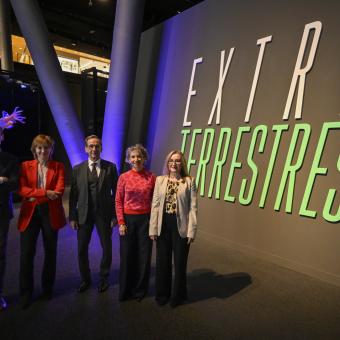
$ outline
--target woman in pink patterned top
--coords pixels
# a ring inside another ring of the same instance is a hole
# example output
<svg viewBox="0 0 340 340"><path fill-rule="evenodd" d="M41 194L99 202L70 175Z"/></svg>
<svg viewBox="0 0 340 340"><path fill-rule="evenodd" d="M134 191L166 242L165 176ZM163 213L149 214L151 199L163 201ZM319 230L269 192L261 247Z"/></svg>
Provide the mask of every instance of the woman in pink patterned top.
<svg viewBox="0 0 340 340"><path fill-rule="evenodd" d="M116 194L116 211L119 225L120 243L120 251L119 300L122 301L131 298L136 298L139 302L144 298L148 291L152 246L152 242L148 235L152 196L156 178L154 174L144 169L144 164L148 156L147 151L141 144L137 144L128 148L126 152L126 161L131 165L131 170L124 173L119 177Z"/></svg>

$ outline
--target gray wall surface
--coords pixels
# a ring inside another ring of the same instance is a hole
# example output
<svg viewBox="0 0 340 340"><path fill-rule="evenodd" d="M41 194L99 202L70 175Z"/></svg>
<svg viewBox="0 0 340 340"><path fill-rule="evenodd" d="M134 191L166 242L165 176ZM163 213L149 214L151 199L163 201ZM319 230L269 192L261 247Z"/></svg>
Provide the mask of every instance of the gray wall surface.
<svg viewBox="0 0 340 340"><path fill-rule="evenodd" d="M199 177L199 223L200 233L222 244L246 251L252 254L332 283L340 285L340 197L339 193L340 173L339 141L340 87L340 26L339 22L340 2L328 0L242 0L208 0L162 24L162 38L150 117L148 146L152 156L151 169L160 175L165 155L172 149L181 148L183 139L182 130L189 130L184 150L191 163L191 175ZM286 104L306 24L315 23L318 28L322 27L319 40L315 29L310 29L300 68L305 76L305 86L298 92L301 76L297 82L288 120L283 119ZM234 49L227 75L221 90L220 124L216 124L216 111L211 126L208 122L219 85L221 51L225 50L224 66L232 47ZM244 122L260 49L258 40L272 35L271 41L266 43L249 122ZM264 206L259 207L276 135L273 125L286 126L282 133ZM220 195L216 198L216 182L210 196L209 191L215 162L222 157L223 151L227 157L221 166ZM191 89L196 91L196 95L191 96L187 119L192 126L183 126L194 60L201 57L203 62L197 64ZM246 195L257 168L258 173L255 183L253 195L249 202L241 204L240 193L242 181L246 183L245 190ZM150 41L156 28L144 32L139 53L150 48ZM218 153L218 140L222 128L230 128L230 144L222 139L220 156ZM325 122L334 122L323 143L320 135ZM297 97L302 101L301 119L295 119ZM238 151L235 147L239 127L245 127ZM255 140L254 152L249 152L254 132L264 126ZM193 129L202 129L192 145ZM323 175L313 175L312 169L321 173L320 168L326 168ZM289 163L295 172L285 172ZM325 206L328 194L331 208ZM315 155L319 144L320 160ZM313 56L313 40L317 50ZM312 218L304 215L317 213ZM228 178L230 187L226 194Z"/></svg>

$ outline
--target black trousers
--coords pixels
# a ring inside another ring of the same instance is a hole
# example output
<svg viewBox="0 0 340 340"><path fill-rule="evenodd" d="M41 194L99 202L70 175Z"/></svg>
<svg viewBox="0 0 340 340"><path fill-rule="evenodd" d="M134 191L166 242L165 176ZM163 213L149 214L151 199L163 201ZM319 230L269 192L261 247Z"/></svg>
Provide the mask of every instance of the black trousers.
<svg viewBox="0 0 340 340"><path fill-rule="evenodd" d="M125 215L125 220L127 227L127 234L124 236L120 236L120 264L119 287L119 295L120 301L130 297L142 298L147 294L149 283L152 246L152 242L149 236L149 214L140 214L138 215Z"/></svg>
<svg viewBox="0 0 340 340"><path fill-rule="evenodd" d="M58 231L53 230L49 221L48 203L37 206L36 207L30 222L26 230L20 233L20 245L21 249L20 258L20 273L19 277L20 281L20 295L32 294L34 285L33 278L33 271L34 259L36 251L36 245L40 230L42 231L42 237L45 254L41 281L43 292L52 292L55 280L56 270L57 243L58 237Z"/></svg>
<svg viewBox="0 0 340 340"><path fill-rule="evenodd" d="M182 238L178 233L176 214L164 214L161 233L156 242L156 276L155 280L156 300L165 300L169 299L171 295L172 275L172 254L173 252L174 264L174 279L172 297L173 300L181 301L187 299L187 291L186 272L188 255L190 246L187 242L187 238Z"/></svg>
<svg viewBox="0 0 340 340"><path fill-rule="evenodd" d="M86 224L80 225L77 232L78 250L78 260L80 273L82 281L91 282L91 275L89 263L88 250L89 245L94 227L95 225L99 237L102 249L102 256L100 266L100 278L106 279L109 277L112 259L112 229L110 225L111 221L104 222L104 219L100 216L95 217L92 215L87 218Z"/></svg>
<svg viewBox="0 0 340 340"><path fill-rule="evenodd" d="M2 294L3 286L5 269L6 265L6 248L8 235L9 227L9 219L8 214L3 212L0 209L0 297Z"/></svg>

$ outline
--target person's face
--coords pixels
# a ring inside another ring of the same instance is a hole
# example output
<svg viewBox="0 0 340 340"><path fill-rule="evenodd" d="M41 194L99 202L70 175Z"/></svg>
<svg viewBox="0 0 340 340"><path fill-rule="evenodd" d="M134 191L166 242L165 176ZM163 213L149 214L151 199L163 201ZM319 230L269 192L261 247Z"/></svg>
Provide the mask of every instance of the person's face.
<svg viewBox="0 0 340 340"><path fill-rule="evenodd" d="M91 139L87 140L87 145L85 146L85 150L88 155L90 160L92 161L96 161L100 158L101 150L102 152L102 147L100 142L101 141L96 138L89 138Z"/></svg>
<svg viewBox="0 0 340 340"><path fill-rule="evenodd" d="M35 152L37 160L41 163L45 163L50 159L50 155L52 151L52 147L51 146L38 144L35 148Z"/></svg>
<svg viewBox="0 0 340 340"><path fill-rule="evenodd" d="M181 155L176 153L170 157L170 158L168 162L168 169L170 174L178 175L180 174L182 165L181 164Z"/></svg>
<svg viewBox="0 0 340 340"><path fill-rule="evenodd" d="M145 160L139 151L133 151L130 153L129 160L129 161L131 168L137 171L139 171L143 170L144 166L144 162Z"/></svg>

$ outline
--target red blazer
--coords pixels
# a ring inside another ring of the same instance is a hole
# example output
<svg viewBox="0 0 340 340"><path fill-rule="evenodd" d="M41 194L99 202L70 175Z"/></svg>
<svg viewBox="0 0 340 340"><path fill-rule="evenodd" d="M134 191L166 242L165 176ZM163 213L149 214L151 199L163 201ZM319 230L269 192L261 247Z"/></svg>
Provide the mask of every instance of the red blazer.
<svg viewBox="0 0 340 340"><path fill-rule="evenodd" d="M62 163L54 161L48 161L48 168L46 178L46 189L37 188L38 176L38 164L37 160L22 162L19 180L19 187L18 191L19 195L23 197L23 200L18 221L18 229L22 232L27 228L32 217L36 205L43 203L48 202L50 222L52 229L57 230L65 226L66 220L61 197L55 200L49 200L46 195L46 190L52 190L60 192L63 194L65 185L64 183L65 173L64 167ZM29 201L28 198L35 198L35 201Z"/></svg>

